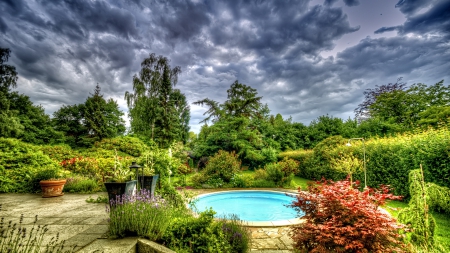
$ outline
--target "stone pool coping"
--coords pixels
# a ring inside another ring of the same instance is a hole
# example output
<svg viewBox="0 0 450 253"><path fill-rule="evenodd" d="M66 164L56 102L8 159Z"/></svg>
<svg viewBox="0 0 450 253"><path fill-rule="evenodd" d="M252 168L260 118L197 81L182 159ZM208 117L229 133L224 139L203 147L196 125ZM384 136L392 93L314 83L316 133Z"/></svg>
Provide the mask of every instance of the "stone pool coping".
<svg viewBox="0 0 450 253"><path fill-rule="evenodd" d="M296 225L305 222L305 220L301 218L295 218L293 219L284 220L270 221L242 221L242 225L248 227L280 227ZM298 191L287 190L283 190L265 189L258 188L254 189L239 189L235 190L231 189L221 190L217 190L212 192L204 193L200 193L193 198L197 198L210 195L221 193L231 192L235 192L239 191L241 192L260 191L267 192L284 193L292 195L296 195Z"/></svg>

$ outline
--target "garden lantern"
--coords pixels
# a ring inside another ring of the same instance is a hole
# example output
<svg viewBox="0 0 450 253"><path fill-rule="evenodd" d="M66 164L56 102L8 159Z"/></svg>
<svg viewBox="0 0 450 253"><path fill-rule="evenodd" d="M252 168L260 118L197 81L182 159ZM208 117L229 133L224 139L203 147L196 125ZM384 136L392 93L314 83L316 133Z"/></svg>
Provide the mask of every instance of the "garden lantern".
<svg viewBox="0 0 450 253"><path fill-rule="evenodd" d="M135 169L136 171L136 180L138 180L138 172L139 168L141 168L140 164L139 166L135 161L133 161L131 166L129 166L130 170ZM142 173L143 175L143 172Z"/></svg>
<svg viewBox="0 0 450 253"><path fill-rule="evenodd" d="M350 147L351 145L351 140L361 140L363 144L363 154L364 160L363 164L364 168L364 185L365 185L364 189L368 188L367 187L367 178L366 167L366 163L365 146L365 142L364 138L350 138L349 140L348 138L348 143L345 145Z"/></svg>

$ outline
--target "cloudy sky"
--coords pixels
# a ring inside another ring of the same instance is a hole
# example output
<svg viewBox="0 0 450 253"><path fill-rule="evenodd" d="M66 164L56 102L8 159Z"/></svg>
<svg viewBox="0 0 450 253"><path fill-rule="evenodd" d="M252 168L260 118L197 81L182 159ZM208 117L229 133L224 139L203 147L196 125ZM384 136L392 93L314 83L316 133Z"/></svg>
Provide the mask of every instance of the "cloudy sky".
<svg viewBox="0 0 450 253"><path fill-rule="evenodd" d="M172 66L180 66L182 70L177 86L186 96L190 103L207 97L222 102L226 99L226 91L235 80L257 89L263 103L267 103L272 114L280 114L307 125L314 119L326 114L345 119L354 117L354 110L363 99L363 90L396 81L400 76L409 85L416 83L431 85L443 79L445 85L450 85L450 0L366 0L224 1L195 0L187 1L143 0L0 0L0 47L11 48L12 54L8 63L15 66L19 74L17 90L29 96L34 103L42 105L50 115L62 106L83 103L98 83L105 97L115 99L123 111L127 111L124 93L132 90L132 76L140 71L140 63L151 53L168 57ZM198 132L205 108L191 104L191 130Z"/></svg>

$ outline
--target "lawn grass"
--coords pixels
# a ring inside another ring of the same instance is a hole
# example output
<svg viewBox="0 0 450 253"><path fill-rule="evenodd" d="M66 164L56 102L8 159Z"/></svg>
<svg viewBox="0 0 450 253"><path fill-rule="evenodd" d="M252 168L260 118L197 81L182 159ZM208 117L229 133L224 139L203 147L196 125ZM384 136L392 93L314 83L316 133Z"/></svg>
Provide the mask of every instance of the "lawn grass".
<svg viewBox="0 0 450 253"><path fill-rule="evenodd" d="M443 252L450 252L450 215L436 212L431 212L436 222L435 238L437 243L446 251ZM398 212L403 208L407 207L409 205L405 202L397 201L389 201L384 207L393 217L398 218Z"/></svg>

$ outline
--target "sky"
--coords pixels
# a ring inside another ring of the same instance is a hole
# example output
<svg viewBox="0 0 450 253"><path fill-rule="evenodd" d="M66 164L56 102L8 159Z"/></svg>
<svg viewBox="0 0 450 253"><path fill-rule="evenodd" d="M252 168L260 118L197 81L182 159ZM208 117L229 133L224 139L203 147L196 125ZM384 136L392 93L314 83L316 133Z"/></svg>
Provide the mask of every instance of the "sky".
<svg viewBox="0 0 450 253"><path fill-rule="evenodd" d="M183 1L147 0L0 0L0 47L8 48L12 51L8 64L15 66L19 76L16 90L28 96L35 105L41 105L50 116L62 106L84 103L98 84L104 97L116 100L124 114L129 110L123 97L126 91L132 91L132 77L140 72L140 63L152 53L167 57L172 67L180 66L182 72L175 87L185 94L191 109L190 129L198 133L206 108L191 103L206 98L223 103L227 98L227 89L236 80L257 90L263 104L267 104L273 115L280 114L285 118L308 125L320 116L327 115L344 119L354 118L354 111L364 98L363 91L396 81L400 78L409 85L420 82L430 86L444 79L444 85L450 85L450 0L304 0L284 1L190 0Z"/></svg>

